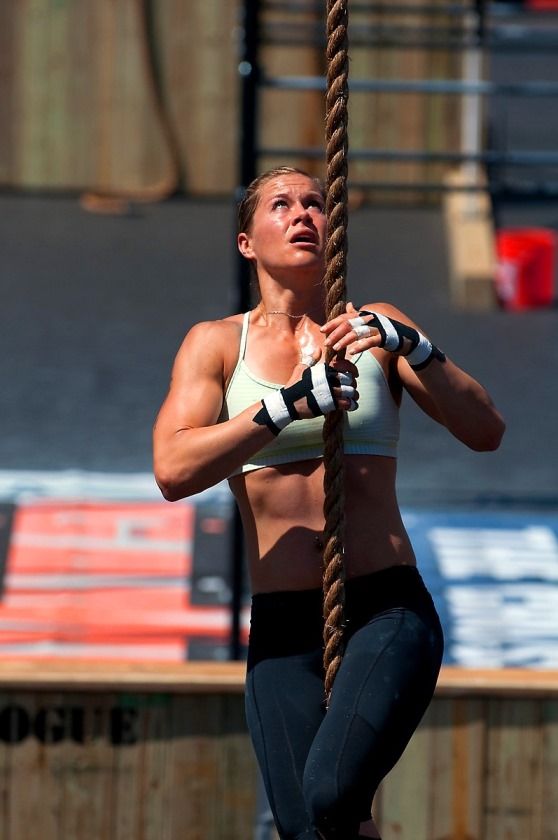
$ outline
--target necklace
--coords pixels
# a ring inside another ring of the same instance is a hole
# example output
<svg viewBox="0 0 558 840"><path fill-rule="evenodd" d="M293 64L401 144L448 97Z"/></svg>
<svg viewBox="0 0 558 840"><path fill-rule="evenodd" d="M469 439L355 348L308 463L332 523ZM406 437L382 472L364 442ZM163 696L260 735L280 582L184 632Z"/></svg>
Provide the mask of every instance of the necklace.
<svg viewBox="0 0 558 840"><path fill-rule="evenodd" d="M285 311L275 310L266 311L267 315L275 314L279 314L284 315L292 319L300 319L305 317L308 313L296 314L291 314Z"/></svg>
<svg viewBox="0 0 558 840"><path fill-rule="evenodd" d="M313 355L313 346L309 342L307 337L303 337L303 339L300 343L299 347L300 355L300 363L301 363L310 367L317 363ZM307 316L307 313L297 314L293 314L280 310L264 310L266 315L272 315L277 314L284 315L291 319L299 320Z"/></svg>

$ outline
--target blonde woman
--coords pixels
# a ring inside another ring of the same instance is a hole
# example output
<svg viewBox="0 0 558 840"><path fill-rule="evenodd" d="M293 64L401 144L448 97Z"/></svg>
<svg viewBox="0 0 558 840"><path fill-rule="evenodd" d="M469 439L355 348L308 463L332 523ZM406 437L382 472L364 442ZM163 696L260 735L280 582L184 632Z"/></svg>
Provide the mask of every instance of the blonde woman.
<svg viewBox="0 0 558 840"><path fill-rule="evenodd" d="M326 225L322 185L304 172L285 167L263 174L250 186L239 210L238 248L252 265L259 284L261 300L252 311L193 326L186 337L174 364L169 392L153 431L155 476L166 499L178 500L227 479L240 509L245 532L253 595L246 695L247 720L280 837L295 840L380 837L370 817L373 796L380 781L398 760L433 696L442 656L443 636L434 605L418 571L415 556L401 518L395 491L400 401L405 390L427 414L470 448L481 451L497 449L505 426L485 389L444 355L405 314L388 303L368 303L326 323L323 286ZM345 412L346 528L346 649L326 713L324 705L322 662L322 562L323 498L322 430L324 415L335 408ZM346 359L323 363L325 346L346 350Z"/></svg>

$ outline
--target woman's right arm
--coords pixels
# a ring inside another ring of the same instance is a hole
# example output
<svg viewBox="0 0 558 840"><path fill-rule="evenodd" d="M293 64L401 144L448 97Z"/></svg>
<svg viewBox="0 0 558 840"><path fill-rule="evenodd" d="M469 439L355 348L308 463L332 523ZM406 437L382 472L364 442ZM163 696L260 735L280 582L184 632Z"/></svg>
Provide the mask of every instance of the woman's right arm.
<svg viewBox="0 0 558 840"><path fill-rule="evenodd" d="M174 501L202 491L228 477L256 452L274 439L274 435L266 426L255 423L253 417L261 406L258 402L233 418L221 423L217 423L222 406L225 380L224 365L226 341L230 341L229 326L219 322L208 322L196 325L187 335L177 355L173 368L169 392L161 408L154 427L153 441L155 478L165 499Z"/></svg>

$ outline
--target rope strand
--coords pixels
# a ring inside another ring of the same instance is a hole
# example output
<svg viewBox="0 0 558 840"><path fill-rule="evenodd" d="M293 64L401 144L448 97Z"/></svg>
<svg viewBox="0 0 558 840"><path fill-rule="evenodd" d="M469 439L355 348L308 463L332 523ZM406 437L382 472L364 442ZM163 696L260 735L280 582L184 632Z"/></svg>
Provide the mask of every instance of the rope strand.
<svg viewBox="0 0 558 840"><path fill-rule="evenodd" d="M344 313L348 241L347 235L348 215L347 208L348 94L348 0L327 0L327 61L326 130L327 193L326 204L327 227L325 287L326 291L326 316L328 320ZM344 591L345 570L343 556L343 545L345 525L344 505L343 430L343 412L337 411L327 415L324 427L324 487L325 491L324 512L325 517L323 567L324 616L324 662L326 703L328 703L333 683L343 657ZM326 354L326 362L331 361L334 352L329 347Z"/></svg>

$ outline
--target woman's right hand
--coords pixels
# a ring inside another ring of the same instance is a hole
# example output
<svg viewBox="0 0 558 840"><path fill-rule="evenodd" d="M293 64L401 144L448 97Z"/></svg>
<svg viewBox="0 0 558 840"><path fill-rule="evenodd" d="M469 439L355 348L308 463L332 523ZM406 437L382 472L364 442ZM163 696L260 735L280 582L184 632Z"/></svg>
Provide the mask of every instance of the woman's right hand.
<svg viewBox="0 0 558 840"><path fill-rule="evenodd" d="M337 409L351 411L358 409L358 392L356 388L356 378L358 371L355 365L346 360L340 360L331 365L320 363L309 366L302 364L296 365L289 381L285 386L262 400L262 408L254 418L255 422L266 426L276 435L293 421L321 416Z"/></svg>
<svg viewBox="0 0 558 840"><path fill-rule="evenodd" d="M356 389L357 384L358 370L355 364L345 359L334 358L328 366L321 363L321 368L325 368L326 376L330 384L331 394L336 405L328 410L338 409L346 411L357 410L359 395ZM304 363L297 364L293 369L291 376L282 391L301 382L305 371L309 368L315 368L320 366L320 360L322 353L321 348L316 348L312 354L313 359L312 364L308 365ZM318 415L312 413L304 396L296 400L294 404L300 419L308 419ZM343 378L335 375L339 373L343 373ZM330 411L320 411L322 415Z"/></svg>

